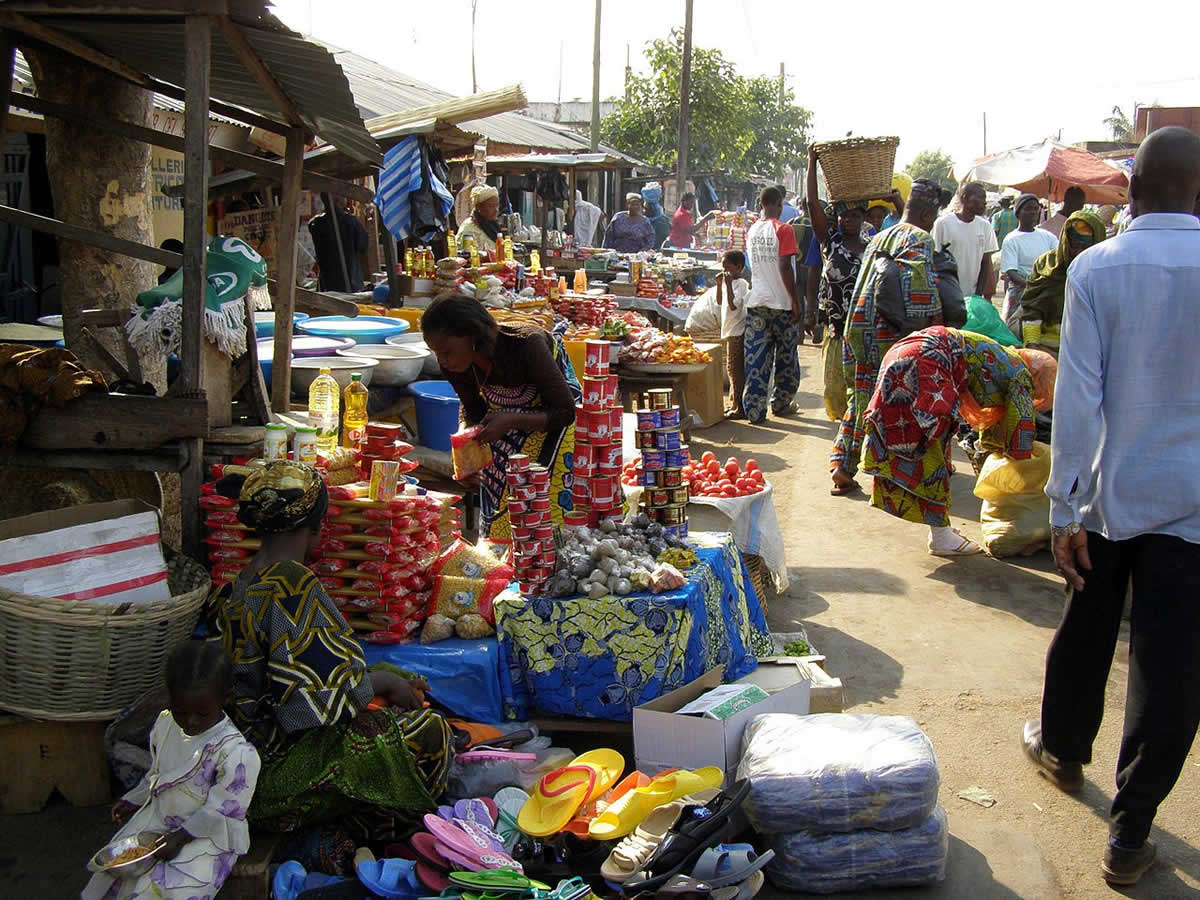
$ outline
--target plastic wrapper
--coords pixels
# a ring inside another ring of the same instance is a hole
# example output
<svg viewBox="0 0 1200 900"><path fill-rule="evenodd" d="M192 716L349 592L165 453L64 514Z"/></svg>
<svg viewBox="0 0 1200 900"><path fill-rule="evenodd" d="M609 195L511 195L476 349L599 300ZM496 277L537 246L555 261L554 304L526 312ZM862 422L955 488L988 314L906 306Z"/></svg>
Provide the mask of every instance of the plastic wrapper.
<svg viewBox="0 0 1200 900"><path fill-rule="evenodd" d="M435 614L428 617L425 622L420 635L420 644L427 644L448 639L454 636L454 620L444 616Z"/></svg>
<svg viewBox="0 0 1200 900"><path fill-rule="evenodd" d="M1047 352L1031 348L1024 348L1016 351L1030 370L1034 385L1033 403L1036 411L1043 412L1052 408L1058 365L1053 355Z"/></svg>
<svg viewBox="0 0 1200 900"><path fill-rule="evenodd" d="M1004 346L1019 346L1021 342L1006 325L998 310L989 300L977 295L972 295L965 298L967 314L967 320L962 330L982 335Z"/></svg>
<svg viewBox="0 0 1200 900"><path fill-rule="evenodd" d="M776 856L765 870L772 883L783 891L823 894L935 883L945 880L949 838L946 813L939 805L928 818L912 828L886 832L867 829L835 834L815 834L804 832L775 835L770 842Z"/></svg>
<svg viewBox="0 0 1200 900"><path fill-rule="evenodd" d="M491 636L495 634L495 630L487 621L477 614L468 614L460 617L455 624L455 632L458 637L466 639L477 639Z"/></svg>
<svg viewBox="0 0 1200 900"><path fill-rule="evenodd" d="M473 546L460 538L455 540L438 558L432 566L433 590L429 608L430 615L440 615L454 619L473 612L481 616L490 624L494 625L493 601L495 597L511 583L514 577L514 569L483 549Z"/></svg>
<svg viewBox="0 0 1200 900"><path fill-rule="evenodd" d="M1049 498L1043 493L1050 471L1050 447L1043 443L1035 441L1031 458L1024 460L1014 460L998 454L991 454L982 466L974 492L982 501L980 520L984 548L993 557L1004 557L1026 554L1035 551L1052 537L1049 522Z"/></svg>
<svg viewBox="0 0 1200 900"><path fill-rule="evenodd" d="M736 777L751 780L751 790L744 807L751 823L760 833L847 832L867 828L890 832L919 825L931 815L937 803L940 778L932 743L910 717L842 714L793 715L769 714L753 718L743 734L743 755Z"/></svg>
<svg viewBox="0 0 1200 900"><path fill-rule="evenodd" d="M974 428L983 429L994 427L1003 421L1005 411L1004 407L981 407L978 402L969 391L964 391L960 396L958 413L961 418Z"/></svg>
<svg viewBox="0 0 1200 900"><path fill-rule="evenodd" d="M476 439L482 429L479 425L451 434L450 439L453 468L453 479L459 480L482 470L492 463L492 453L490 447Z"/></svg>
<svg viewBox="0 0 1200 900"><path fill-rule="evenodd" d="M650 575L650 591L655 594L683 587L686 582L685 577L673 566L667 563L659 563Z"/></svg>

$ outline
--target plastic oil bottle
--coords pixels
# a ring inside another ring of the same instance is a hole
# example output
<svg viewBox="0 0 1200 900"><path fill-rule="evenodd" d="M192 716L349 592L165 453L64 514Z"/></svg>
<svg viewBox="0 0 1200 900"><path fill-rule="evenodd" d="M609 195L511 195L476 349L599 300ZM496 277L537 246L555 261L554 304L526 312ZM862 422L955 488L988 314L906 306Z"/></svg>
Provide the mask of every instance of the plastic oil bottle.
<svg viewBox="0 0 1200 900"><path fill-rule="evenodd" d="M308 414L312 423L317 429L317 451L329 455L338 445L339 423L340 390L328 367L322 367L318 376L312 383L309 390L308 405Z"/></svg>
<svg viewBox="0 0 1200 900"><path fill-rule="evenodd" d="M352 373L351 382L344 391L343 402L344 413L342 438L344 446L361 450L365 440L368 417L368 388L362 384L362 373Z"/></svg>
<svg viewBox="0 0 1200 900"><path fill-rule="evenodd" d="M455 258L458 254L456 237L453 231L447 228L446 235L447 258Z"/></svg>
<svg viewBox="0 0 1200 900"><path fill-rule="evenodd" d="M576 270L574 275L573 290L577 293L586 294L588 282L586 272L581 268Z"/></svg>

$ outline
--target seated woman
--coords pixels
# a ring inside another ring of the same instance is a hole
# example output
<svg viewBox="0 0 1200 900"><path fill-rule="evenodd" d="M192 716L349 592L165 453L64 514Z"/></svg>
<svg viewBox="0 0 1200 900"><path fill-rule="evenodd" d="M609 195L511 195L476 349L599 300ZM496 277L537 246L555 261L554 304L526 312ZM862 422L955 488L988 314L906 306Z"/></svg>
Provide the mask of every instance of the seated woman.
<svg viewBox="0 0 1200 900"><path fill-rule="evenodd" d="M1052 380L1039 380L1035 396L1035 382L1022 354L1040 352L1011 350L979 335L935 325L898 340L881 360L878 383L864 417L863 472L875 476L871 504L900 518L930 526L929 551L934 556L963 556L980 552L980 547L950 527L950 442L960 416L973 424L987 424L980 438L980 448L1016 459L1027 459L1032 455L1035 436L1034 412L1052 403Z"/></svg>
<svg viewBox="0 0 1200 900"><path fill-rule="evenodd" d="M1102 221L1097 215L1086 211L1076 211L1068 217L1061 231L1057 249L1043 254L1036 260L1020 300L1021 338L1028 345L1040 345L1057 353L1059 346L1059 333L1063 315L1067 270L1072 260L1084 250L1106 238L1106 231Z"/></svg>
<svg viewBox="0 0 1200 900"><path fill-rule="evenodd" d="M483 425L480 441L490 444L494 462L480 473L481 505L480 534L499 540L511 540L506 491L507 460L514 454L523 454L551 471L550 492L552 520L561 525L564 511L572 509L572 463L575 447L575 407L583 396L561 340L535 325L499 325L481 303L469 297L455 296L436 300L422 315L421 332L462 403L462 419L468 426Z"/></svg>
<svg viewBox="0 0 1200 900"><path fill-rule="evenodd" d="M262 546L234 583L220 587L210 602L211 628L234 662L234 701L229 715L262 756L262 768L248 817L263 830L291 831L305 826L336 821L359 840L382 841L401 834L432 809L445 789L451 757L451 729L442 716L422 708L423 681L409 681L393 673L368 671L356 637L314 573L303 564L319 543L329 494L321 476L313 466L279 460L245 476L227 476L217 484L221 494L239 499L238 518L261 538ZM385 709L367 710L375 696L387 701Z"/></svg>

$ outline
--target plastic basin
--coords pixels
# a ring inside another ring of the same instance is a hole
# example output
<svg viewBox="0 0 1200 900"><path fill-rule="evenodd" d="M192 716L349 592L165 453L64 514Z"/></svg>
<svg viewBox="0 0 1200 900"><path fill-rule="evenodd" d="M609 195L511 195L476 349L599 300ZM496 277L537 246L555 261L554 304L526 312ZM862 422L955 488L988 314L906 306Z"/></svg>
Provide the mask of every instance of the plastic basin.
<svg viewBox="0 0 1200 900"><path fill-rule="evenodd" d="M254 312L256 337L261 338L273 336L275 332L275 311L266 310ZM296 323L308 319L309 315L302 312L293 312L293 320L294 330Z"/></svg>
<svg viewBox="0 0 1200 900"><path fill-rule="evenodd" d="M326 356L324 357L296 357L291 362L291 389L293 394L306 398L311 384L320 373L320 368L328 367L342 391L350 384L352 373L361 372L364 386L369 385L378 362L369 358L345 356Z"/></svg>
<svg viewBox="0 0 1200 900"><path fill-rule="evenodd" d="M410 327L407 321L379 316L360 316L356 317L334 316L327 316L308 319L297 324L297 328L304 333L324 337L351 338L359 344L384 344L387 338L407 332Z"/></svg>
<svg viewBox="0 0 1200 900"><path fill-rule="evenodd" d="M422 375L428 378L441 378L442 373L435 354L429 349L420 332L407 332L388 339L385 343L393 346L414 347L429 351L429 356L425 358L422 369Z"/></svg>
<svg viewBox="0 0 1200 900"><path fill-rule="evenodd" d="M459 429L460 400L448 381L432 380L411 383L407 388L414 397L419 444L431 449L450 452L450 436Z"/></svg>
<svg viewBox="0 0 1200 900"><path fill-rule="evenodd" d="M338 356L358 356L375 359L379 364L374 371L373 384L392 387L402 387L416 380L422 370L423 364L430 354L428 350L413 344L403 346L383 344L373 344L337 351Z"/></svg>

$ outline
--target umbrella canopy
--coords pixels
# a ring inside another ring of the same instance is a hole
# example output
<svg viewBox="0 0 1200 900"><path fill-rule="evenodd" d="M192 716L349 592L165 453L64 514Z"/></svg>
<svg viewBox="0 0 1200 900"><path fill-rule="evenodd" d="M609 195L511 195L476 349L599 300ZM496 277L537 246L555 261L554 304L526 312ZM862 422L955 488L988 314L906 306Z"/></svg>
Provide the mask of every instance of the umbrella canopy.
<svg viewBox="0 0 1200 900"><path fill-rule="evenodd" d="M1123 203L1127 201L1128 177L1123 169L1086 151L1048 139L1039 143L1016 148L977 159L968 166L956 166L955 176L960 181L978 180L1013 188L1060 202L1067 188L1077 184L1085 190L1087 203Z"/></svg>

